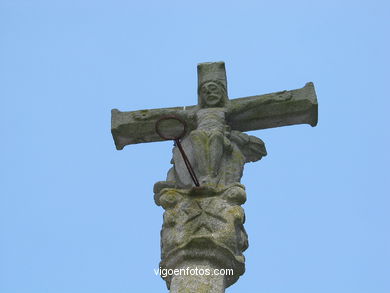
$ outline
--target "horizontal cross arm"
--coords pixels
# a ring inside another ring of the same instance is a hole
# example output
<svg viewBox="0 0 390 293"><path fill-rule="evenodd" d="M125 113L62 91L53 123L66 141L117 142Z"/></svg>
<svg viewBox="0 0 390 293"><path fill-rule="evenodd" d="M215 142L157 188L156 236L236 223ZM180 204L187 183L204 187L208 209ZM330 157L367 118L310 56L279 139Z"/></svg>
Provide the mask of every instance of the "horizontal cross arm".
<svg viewBox="0 0 390 293"><path fill-rule="evenodd" d="M258 130L262 129L299 124L308 124L314 127L317 123L318 117L318 105L315 91L313 83L309 82L302 88L289 91L285 91L262 95L243 98L233 99L230 104L229 109L228 123L232 129L242 131Z"/></svg>
<svg viewBox="0 0 390 293"><path fill-rule="evenodd" d="M188 131L195 127L191 119L195 106L185 108L181 107L164 108L145 110L122 112L116 109L112 110L111 130L116 147L119 150L123 149L125 145L141 143L160 141L164 140L155 131L156 123L160 118L168 116L174 116L180 118L186 122ZM177 124L175 125L170 125L170 131L174 131L181 126Z"/></svg>

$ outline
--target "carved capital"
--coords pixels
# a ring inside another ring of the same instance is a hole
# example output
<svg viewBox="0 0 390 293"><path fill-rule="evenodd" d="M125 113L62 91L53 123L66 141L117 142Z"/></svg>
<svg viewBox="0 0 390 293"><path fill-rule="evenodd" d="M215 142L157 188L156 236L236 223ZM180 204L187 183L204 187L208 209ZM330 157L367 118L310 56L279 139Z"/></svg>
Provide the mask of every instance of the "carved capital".
<svg viewBox="0 0 390 293"><path fill-rule="evenodd" d="M246 201L246 193L243 185L236 183L222 189L216 189L208 187L197 187L190 189L162 188L155 196L156 204L165 208L163 225L161 233L161 261L160 265L162 268L173 269L181 267L183 263L190 260L205 261L212 264L218 268L233 269L234 275L225 277L226 286L233 284L244 272L245 268L244 263L245 259L242 253L248 246L247 234L243 226L245 219L244 211L240 205ZM169 287L171 280L171 275L165 278Z"/></svg>

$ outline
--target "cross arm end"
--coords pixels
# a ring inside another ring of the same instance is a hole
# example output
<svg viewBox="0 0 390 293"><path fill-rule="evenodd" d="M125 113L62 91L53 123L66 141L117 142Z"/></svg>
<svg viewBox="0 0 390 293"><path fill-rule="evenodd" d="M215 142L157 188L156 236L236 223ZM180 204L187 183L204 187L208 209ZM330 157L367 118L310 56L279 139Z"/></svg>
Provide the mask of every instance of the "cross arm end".
<svg viewBox="0 0 390 293"><path fill-rule="evenodd" d="M263 129L298 124L308 124L313 127L317 125L318 119L318 104L313 82L308 82L303 88L287 91L283 91L262 95L231 100L229 115L229 123L233 129L241 131L246 131Z"/></svg>
<svg viewBox="0 0 390 293"><path fill-rule="evenodd" d="M162 117L171 115L176 116L187 122L188 129L192 128L191 117L192 109L196 106L186 107L186 111L181 107L166 108L134 111L124 112L114 109L111 110L111 131L114 141L117 150L122 150L126 145L150 142L160 141L164 140L157 134L155 129L157 121Z"/></svg>

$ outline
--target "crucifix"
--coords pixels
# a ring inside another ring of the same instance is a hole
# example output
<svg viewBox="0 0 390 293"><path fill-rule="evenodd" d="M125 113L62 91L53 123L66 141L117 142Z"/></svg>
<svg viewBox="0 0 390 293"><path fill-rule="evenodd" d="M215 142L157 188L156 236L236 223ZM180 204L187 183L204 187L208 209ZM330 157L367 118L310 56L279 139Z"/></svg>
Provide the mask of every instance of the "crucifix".
<svg viewBox="0 0 390 293"><path fill-rule="evenodd" d="M198 292L223 293L228 286L236 282L245 271L243 251L248 247L248 237L243 225L245 220L244 211L241 206L246 200L245 187L240 183L245 163L258 161L267 154L264 142L260 139L243 132L297 124L306 124L317 126L318 106L313 83L309 82L303 88L229 100L225 67L224 61L198 64L198 105L189 106L122 112L116 109L112 109L112 133L116 147L119 151L130 144L160 141L171 137L177 141L173 149L172 166L168 172L166 180L158 182L154 185L154 201L165 209L161 234L161 255L160 270L167 273L162 275L171 293Z"/></svg>

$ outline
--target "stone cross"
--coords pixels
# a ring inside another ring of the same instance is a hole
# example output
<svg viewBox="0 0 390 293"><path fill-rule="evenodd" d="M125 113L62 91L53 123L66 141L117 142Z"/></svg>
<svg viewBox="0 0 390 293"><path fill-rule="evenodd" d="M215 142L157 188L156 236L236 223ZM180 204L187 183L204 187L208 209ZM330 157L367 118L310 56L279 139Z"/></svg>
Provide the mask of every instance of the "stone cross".
<svg viewBox="0 0 390 293"><path fill-rule="evenodd" d="M125 145L163 140L156 131L156 124L163 117L175 117L186 124L186 132L182 138L181 143L200 183L200 187L194 186L178 148L173 149L172 167L168 172L167 179L156 183L154 187L154 198L156 203L165 209L161 234L161 256L160 269L170 273L163 276L171 293L192 292L221 293L244 273L244 257L242 253L248 246L247 234L243 226L245 219L244 211L240 206L247 200L244 186L240 183L245 163L259 160L267 154L263 140L243 133L247 131L297 124L308 124L316 127L318 106L313 83L308 83L300 89L229 100L228 96L225 66L224 62L198 64L198 105L190 106L123 112L112 109L112 133L117 150L121 150ZM163 125L161 131L174 133L183 131L183 125L172 119Z"/></svg>

